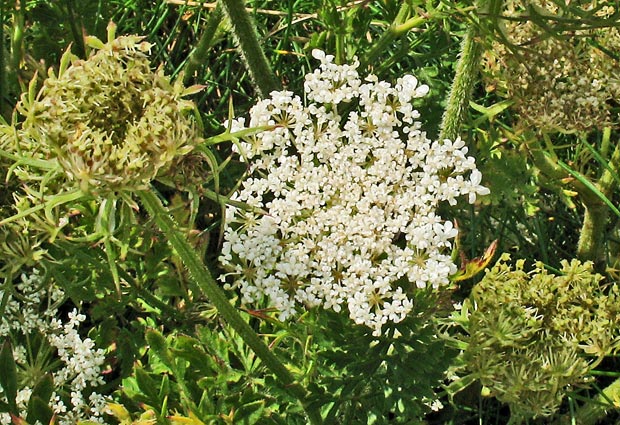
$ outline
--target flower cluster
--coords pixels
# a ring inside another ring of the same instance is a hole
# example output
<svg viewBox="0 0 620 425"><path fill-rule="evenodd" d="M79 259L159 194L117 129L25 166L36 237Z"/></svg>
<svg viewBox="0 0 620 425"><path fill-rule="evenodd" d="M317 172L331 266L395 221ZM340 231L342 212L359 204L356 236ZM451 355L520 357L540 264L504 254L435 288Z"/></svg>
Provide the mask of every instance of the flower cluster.
<svg viewBox="0 0 620 425"><path fill-rule="evenodd" d="M619 63L610 52L617 52L620 47L620 30L612 25L611 17L617 14L613 6L597 6L596 2L582 2L578 5L571 5L575 10L569 13L553 1L545 0L510 0L505 3L503 26L506 39L495 42L485 55L485 65L487 85L490 89L496 88L503 96L514 101L516 110L525 127L534 127L545 132L567 132L592 130L619 124L618 114L612 111L613 101L620 96L620 80L617 75ZM564 27L561 22L572 22ZM581 27L573 24L573 18Z"/></svg>
<svg viewBox="0 0 620 425"><path fill-rule="evenodd" d="M425 95L429 89L410 74L399 78L394 86L371 75L362 80L356 70L358 63L336 66L331 55L315 50L312 55L321 61L320 68L306 76L304 89L308 105L288 91L274 92L251 109L249 128L266 126L272 128L242 139L240 146L242 156L249 161L249 175L234 198L248 205L245 209L230 206L227 211L225 236L220 261L229 273L227 287L240 288L245 303L256 303L265 297L279 310L282 321L295 314L299 305L319 306L339 312L344 305L355 323L369 326L377 336L385 324L401 322L412 309L411 291L421 288L436 288L447 284L456 267L447 253L457 232L452 223L439 216L437 209L441 203L455 204L463 195L473 204L477 195L489 193L481 184L481 175L462 140L431 141L421 129L420 114L412 107L412 101ZM232 132L245 129L245 120L241 118L230 123Z"/></svg>
<svg viewBox="0 0 620 425"><path fill-rule="evenodd" d="M550 274L541 262L529 273L524 270L524 260L518 260L514 268L508 263L510 256L506 253L473 289L470 299L464 303L458 323L465 323L466 336L461 337L467 348L463 352L463 365L485 388L487 393L510 405L511 414L526 419L552 415L558 408L567 392L586 382L589 374L605 356L617 352L620 347L620 286L602 284L602 276L593 272L592 262L582 263L577 260L563 261L559 276Z"/></svg>
<svg viewBox="0 0 620 425"><path fill-rule="evenodd" d="M68 177L85 192L100 192L139 189L172 165L174 160L188 153L201 140L190 113L194 103L183 98L192 89L185 89L180 78L174 83L160 70L152 72L147 54L151 45L137 36L123 36L104 43L94 38L88 38L94 53L86 60L79 60L66 53L57 76L51 72L35 100L31 102L25 95L17 110L26 117L19 135L21 150L43 159L56 157Z"/></svg>
<svg viewBox="0 0 620 425"><path fill-rule="evenodd" d="M22 273L20 282L16 284L12 295L4 294L0 290L0 297L7 300L3 315L0 319L0 338L9 338L12 342L14 359L17 365L20 385L17 395L16 402L23 418L27 416L31 397L34 389L43 377L50 373L55 387L49 401L52 411L57 415L58 423L69 425L81 420L103 423L102 414L106 411L107 399L95 390L104 383L101 373L105 358L104 350L95 347L94 341L89 338L82 338L78 332L79 325L87 318L73 310L68 317L69 321L63 322L58 319L59 307L65 299L64 292L55 285L48 285L37 269L33 269L30 274ZM0 424L14 424L9 414L1 413ZM6 402L6 396L0 387L0 401Z"/></svg>

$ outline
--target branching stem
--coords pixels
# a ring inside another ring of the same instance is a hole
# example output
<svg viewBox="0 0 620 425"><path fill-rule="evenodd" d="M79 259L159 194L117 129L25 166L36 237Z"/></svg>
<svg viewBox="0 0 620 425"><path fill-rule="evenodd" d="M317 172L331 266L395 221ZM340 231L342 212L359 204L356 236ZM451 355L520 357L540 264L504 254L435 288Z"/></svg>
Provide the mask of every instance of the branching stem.
<svg viewBox="0 0 620 425"><path fill-rule="evenodd" d="M605 267L605 247L606 229L609 213L609 209L599 197L591 199L584 198L585 212L577 249L577 257L583 261L590 260L600 269ZM617 144L607 165L598 181L595 185L602 195L608 199L612 196L616 183L614 179L614 174L617 174L620 166L620 146ZM609 128L604 131L609 132ZM606 137L610 137L608 133Z"/></svg>

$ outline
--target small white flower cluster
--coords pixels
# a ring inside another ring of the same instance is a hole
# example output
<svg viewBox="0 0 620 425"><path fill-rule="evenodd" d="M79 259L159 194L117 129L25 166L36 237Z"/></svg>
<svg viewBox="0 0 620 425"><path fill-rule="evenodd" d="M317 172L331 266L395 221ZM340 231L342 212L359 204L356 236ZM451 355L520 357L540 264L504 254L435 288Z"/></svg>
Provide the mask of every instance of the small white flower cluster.
<svg viewBox="0 0 620 425"><path fill-rule="evenodd" d="M96 392L96 388L104 384L101 372L105 359L104 351L96 348L94 342L89 338L82 339L77 330L86 317L74 310L68 315L69 319L65 324L57 318L59 305L65 299L63 291L54 285L47 285L39 270L35 269L29 274L23 273L20 282L15 285L16 295L8 295L4 313L0 318L0 337L12 339L13 346L13 356L20 369L27 371L33 368L52 373L55 390L51 398L51 407L57 416L58 425L70 425L82 420L103 423L102 413L106 410L107 399ZM50 349L56 351L56 356L47 364L29 365L32 355L38 355L25 345L34 333L38 333L46 339ZM19 388L16 401L22 417L26 418L29 400L36 382L29 382L25 378L23 387ZM13 423L9 414L1 413L0 424L9 424ZM70 400L61 398L60 393L70 393ZM6 401L0 387L0 401ZM4 298L4 293L0 290L0 298Z"/></svg>
<svg viewBox="0 0 620 425"><path fill-rule="evenodd" d="M421 129L420 114L412 107L412 100L424 96L429 90L410 74L399 78L394 86L371 75L362 82L356 70L358 65L335 65L331 55L315 50L312 55L321 61L320 68L305 77L305 95L309 104L304 106L300 98L287 91L271 92L271 98L259 102L250 112L249 127L270 126L274 128L245 138L240 142L241 155L250 160L249 175L234 198L248 204L248 209L228 208L225 235L220 261L229 273L220 278L229 281L226 288L239 288L245 303L256 303L266 296L284 320L295 314L299 305L325 307L339 312L345 304L354 323L366 325L378 336L384 324L401 322L414 306L410 293L418 288L436 288L447 284L456 267L446 253L458 231L436 213L438 206L445 201L453 205L464 195L472 204L478 195L488 194L488 189L480 185L481 176L463 141L431 141ZM244 130L246 122L241 118L231 123L231 131Z"/></svg>
<svg viewBox="0 0 620 425"><path fill-rule="evenodd" d="M67 413L63 419L67 421L71 417L75 419L81 419L85 411L99 419L99 415L104 411L106 402L104 397L93 392L89 393L89 402L85 401L84 394L88 389L100 386L105 383L101 375L101 369L105 360L105 352L101 349L97 349L93 340L89 338L82 339L77 330L82 322L87 319L85 315L79 314L75 309L68 315L69 321L64 324L56 318L52 319L50 326L51 330L48 337L50 344L57 349L57 355L65 366L54 373L54 382L63 382L71 388L71 401L72 411L68 413L62 401L58 399L55 408Z"/></svg>
<svg viewBox="0 0 620 425"><path fill-rule="evenodd" d="M43 282L39 270L35 269L30 274L22 273L19 281L15 286L16 293L18 293L20 297L15 297L11 295L7 295L7 302L0 320L0 338L8 337L12 333L17 332L23 335L27 335L34 331L47 328L54 309L46 309L41 313L40 308L43 302L47 302L55 304L64 298L64 293L59 289L55 287L51 288L42 288ZM4 291L0 291L0 296L4 297Z"/></svg>

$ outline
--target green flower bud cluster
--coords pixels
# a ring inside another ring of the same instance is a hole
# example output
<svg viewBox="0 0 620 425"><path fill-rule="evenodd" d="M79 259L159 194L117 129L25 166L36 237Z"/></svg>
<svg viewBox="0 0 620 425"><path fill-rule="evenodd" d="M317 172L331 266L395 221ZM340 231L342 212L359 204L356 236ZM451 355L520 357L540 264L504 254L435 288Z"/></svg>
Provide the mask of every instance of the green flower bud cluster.
<svg viewBox="0 0 620 425"><path fill-rule="evenodd" d="M56 157L70 180L84 192L99 194L115 191L142 189L159 174L166 171L176 159L190 152L201 140L190 113L195 105L182 97L193 91L182 86L182 77L174 83L160 70L152 72L147 54L151 46L139 36L123 36L104 43L94 37L87 40L94 51L87 60L79 60L67 52L57 76L51 71L37 97L31 103L25 95L17 110L26 117L22 127L21 146L39 157Z"/></svg>
<svg viewBox="0 0 620 425"><path fill-rule="evenodd" d="M502 32L502 39L493 43L484 56L484 68L487 90L497 90L499 94L515 102L514 107L525 128L533 127L543 132L563 132L590 131L620 124L617 112L612 112L613 100L620 98L620 81L617 70L620 65L616 53L620 47L620 31L614 24L617 12L612 5L599 5L594 1L559 8L557 0L507 0L500 25Z"/></svg>
<svg viewBox="0 0 620 425"><path fill-rule="evenodd" d="M464 365L473 378L479 379L486 393L509 405L513 417L524 419L550 416L557 410L568 391L577 386L587 384L590 372L607 355L618 350L620 342L620 291L617 285L601 285L602 276L593 272L591 262L583 263L576 260L562 262L561 275L550 274L539 262L530 273L524 271L524 260L517 261L514 269L507 263L510 257L505 253L497 263L474 288L470 297L464 304L460 314L468 335L463 338L467 348L463 352Z"/></svg>

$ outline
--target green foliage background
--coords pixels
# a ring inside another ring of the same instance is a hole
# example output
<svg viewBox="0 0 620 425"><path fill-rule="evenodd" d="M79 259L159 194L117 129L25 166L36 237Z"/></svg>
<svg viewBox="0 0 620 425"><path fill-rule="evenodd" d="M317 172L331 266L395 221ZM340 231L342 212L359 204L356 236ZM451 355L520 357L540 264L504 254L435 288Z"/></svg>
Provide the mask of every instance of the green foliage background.
<svg viewBox="0 0 620 425"><path fill-rule="evenodd" d="M197 289L173 247L148 215L122 203L111 205L102 224L100 207L94 202L79 205L80 216L73 229L84 237L50 240L46 231L31 228L26 241L13 226L0 226L2 278L7 291L20 270L39 265L67 292L66 309L76 305L89 314L89 335L109 352L105 391L123 406L127 415L116 422L138 424L140 415L157 423L179 423L190 416L205 423L306 423L305 411L231 328L221 320L212 304ZM618 277L618 216L608 212L618 201L618 179L612 153L618 137L617 127L578 134L530 134L518 126L519 119L506 100L478 77L460 132L478 163L491 194L477 203L446 211L444 216L456 219L460 230L459 250L468 258L480 257L493 240L499 240L498 252L510 252L514 259L539 260L552 270L559 269L562 260L577 257L586 209L603 208L601 238L602 254L590 259L611 283ZM459 394L442 413L427 414L436 389L446 406L450 400L441 385L459 350L442 338L430 314L447 318L449 299L461 300L467 297L477 278L442 296L419 295L415 315L403 323L399 338L388 335L378 340L339 315L311 310L293 323L279 323L270 310L243 310L232 292L228 295L243 317L311 393L309 403L322 412L326 423L442 423L507 422L508 414L499 402L482 397L475 389ZM57 67L66 48L79 57L87 57L84 34L105 39L108 21L117 23L117 34L139 34L152 44L151 62L173 77L205 88L193 96L207 138L222 133L225 118L244 115L259 96L236 48L230 24L216 7L198 2L127 0L123 1L75 0L5 2L1 3L0 114L11 123L13 109L32 78L43 81L49 67ZM407 1L267 0L247 2L259 41L274 72L284 88L301 94L305 75L316 65L309 54L314 47L334 54L340 64L359 56L362 74L370 72L389 82L409 72L431 87L430 94L417 105L429 135L438 136L463 37L470 30L483 50L502 40L503 23L498 15L500 1ZM216 277L224 200L236 186L246 167L231 156L231 143L213 143L207 156L197 156L177 170L176 178L154 184L180 229ZM11 216L12 193L20 188L9 179L0 198L2 218ZM612 356L601 364L601 388L616 377L617 361ZM564 403L561 413L568 412L596 394L582 392ZM611 170L611 183L594 192L587 183L595 185L604 180L604 170ZM566 29L551 22L547 36L564 37ZM12 162L1 158L2 175L8 174ZM618 10L606 24L617 27ZM117 297L119 275L123 283L121 297ZM587 23L591 17L583 13L578 17ZM1 360L11 363L6 349ZM609 100L617 112L617 99Z"/></svg>

